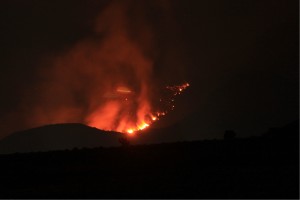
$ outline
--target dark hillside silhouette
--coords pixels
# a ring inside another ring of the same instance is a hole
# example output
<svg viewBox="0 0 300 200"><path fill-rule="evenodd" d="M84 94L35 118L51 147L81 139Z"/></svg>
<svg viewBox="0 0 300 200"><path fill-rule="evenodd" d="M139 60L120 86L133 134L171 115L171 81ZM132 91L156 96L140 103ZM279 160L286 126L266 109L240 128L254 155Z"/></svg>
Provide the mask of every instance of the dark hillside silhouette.
<svg viewBox="0 0 300 200"><path fill-rule="evenodd" d="M263 135L244 139L238 138L231 140L209 140L188 142L166 143L147 145L126 145L126 148L119 147L103 148L78 148L71 150L36 153L0 155L1 168L0 197L5 198L263 198L277 198L281 199L292 198L299 199L299 141L295 139L299 137L299 122L294 122L275 131L269 132Z"/></svg>
<svg viewBox="0 0 300 200"><path fill-rule="evenodd" d="M104 131L81 124L71 123L67 124L55 124L31 129L14 133L0 141L0 154L21 152L33 152L40 151L61 150L88 147L90 148L102 146L104 147L115 146L121 146L118 142L118 138L122 136L120 133Z"/></svg>

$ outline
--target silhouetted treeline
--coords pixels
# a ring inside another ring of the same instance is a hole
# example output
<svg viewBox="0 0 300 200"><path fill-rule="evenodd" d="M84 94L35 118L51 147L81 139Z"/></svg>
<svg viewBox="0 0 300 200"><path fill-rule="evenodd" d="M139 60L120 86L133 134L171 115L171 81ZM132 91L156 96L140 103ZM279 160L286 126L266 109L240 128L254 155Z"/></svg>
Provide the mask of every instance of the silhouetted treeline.
<svg viewBox="0 0 300 200"><path fill-rule="evenodd" d="M212 140L164 144L132 146L127 144L117 148L74 149L70 151L57 151L41 153L35 153L4 155L0 156L1 168L0 174L1 180L0 197L5 198L299 198L299 123L295 122L280 129L272 129L263 136L243 139L235 138L228 140Z"/></svg>

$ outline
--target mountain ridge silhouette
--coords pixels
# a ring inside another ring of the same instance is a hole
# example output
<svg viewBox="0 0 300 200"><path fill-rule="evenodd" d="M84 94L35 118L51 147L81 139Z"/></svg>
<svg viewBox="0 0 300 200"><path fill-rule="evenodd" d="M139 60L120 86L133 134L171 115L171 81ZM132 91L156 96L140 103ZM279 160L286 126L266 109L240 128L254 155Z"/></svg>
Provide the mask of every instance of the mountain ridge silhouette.
<svg viewBox="0 0 300 200"><path fill-rule="evenodd" d="M68 149L90 147L90 148L97 147L102 147L119 146L118 139L123 135L120 133L110 131L106 131L102 130L82 124L78 123L63 123L61 124L54 124L42 126L26 130L16 132L4 138L0 142L0 154L21 153L43 151L64 150Z"/></svg>

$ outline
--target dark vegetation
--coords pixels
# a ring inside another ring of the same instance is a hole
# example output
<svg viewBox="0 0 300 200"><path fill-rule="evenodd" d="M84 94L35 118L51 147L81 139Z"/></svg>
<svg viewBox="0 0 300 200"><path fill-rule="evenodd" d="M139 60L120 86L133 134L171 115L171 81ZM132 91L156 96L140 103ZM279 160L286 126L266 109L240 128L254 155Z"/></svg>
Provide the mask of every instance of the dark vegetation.
<svg viewBox="0 0 300 200"><path fill-rule="evenodd" d="M299 198L299 122L294 122L282 128L272 129L267 133L261 136L242 139L234 137L233 132L229 131L223 140L209 140L189 142L165 143L153 145L131 145L124 139L119 141L124 143L121 147L105 148L76 148L72 150L2 155L0 157L1 169L1 175L0 198Z"/></svg>

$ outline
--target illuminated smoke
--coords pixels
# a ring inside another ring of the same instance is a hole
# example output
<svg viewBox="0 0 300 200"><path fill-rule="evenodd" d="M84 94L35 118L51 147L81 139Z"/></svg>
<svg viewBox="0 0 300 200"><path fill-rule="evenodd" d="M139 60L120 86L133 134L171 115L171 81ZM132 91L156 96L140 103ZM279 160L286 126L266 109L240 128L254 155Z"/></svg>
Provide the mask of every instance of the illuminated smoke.
<svg viewBox="0 0 300 200"><path fill-rule="evenodd" d="M143 1L112 1L101 13L97 19L93 36L84 39L80 41L62 55L56 57L51 65L40 70L40 76L43 81L39 86L35 98L34 107L29 109L32 113L28 118L30 126L34 126L52 123L78 122L87 124L105 130L112 130L120 132L126 132L130 134L148 127L155 121L166 114L166 110L172 110L175 106L161 110L154 106L152 100L159 97L153 90L157 85L154 80L154 63L156 52L154 42L155 35L143 14L144 5ZM168 1L153 1L152 5L167 12L168 8ZM181 86L175 86L168 89L176 95L188 86L185 84ZM131 12L139 13L140 19L132 19ZM173 100L168 98L168 102Z"/></svg>

